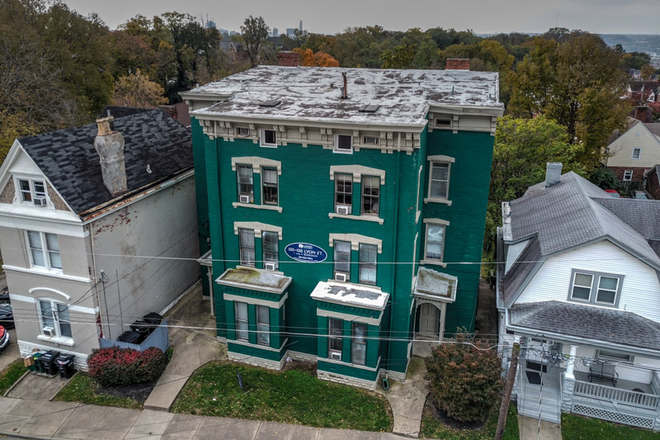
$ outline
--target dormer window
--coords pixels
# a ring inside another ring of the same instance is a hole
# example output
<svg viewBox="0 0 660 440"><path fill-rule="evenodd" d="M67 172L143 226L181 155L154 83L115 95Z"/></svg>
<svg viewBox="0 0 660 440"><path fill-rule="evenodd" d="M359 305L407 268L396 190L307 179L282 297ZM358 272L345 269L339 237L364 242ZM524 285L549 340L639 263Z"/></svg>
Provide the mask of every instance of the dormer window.
<svg viewBox="0 0 660 440"><path fill-rule="evenodd" d="M17 179L18 184L19 200L21 203L32 204L36 206L46 206L46 189L44 181L40 180L24 179Z"/></svg>

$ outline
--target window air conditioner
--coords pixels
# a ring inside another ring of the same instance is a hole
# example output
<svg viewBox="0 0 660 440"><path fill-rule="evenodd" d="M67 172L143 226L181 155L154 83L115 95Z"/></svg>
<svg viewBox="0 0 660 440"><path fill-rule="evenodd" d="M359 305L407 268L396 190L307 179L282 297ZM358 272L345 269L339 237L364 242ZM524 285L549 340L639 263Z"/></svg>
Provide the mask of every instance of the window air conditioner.
<svg viewBox="0 0 660 440"><path fill-rule="evenodd" d="M44 335L51 337L55 336L54 328L49 326L45 326L47 327L43 327L42 332L43 330Z"/></svg>
<svg viewBox="0 0 660 440"><path fill-rule="evenodd" d="M269 262L265 263L265 270L271 271L275 271L276 269L276 264L272 262Z"/></svg>
<svg viewBox="0 0 660 440"><path fill-rule="evenodd" d="M34 205L36 206L43 207L47 206L46 198L44 197L35 197L34 200Z"/></svg>
<svg viewBox="0 0 660 440"><path fill-rule="evenodd" d="M347 274L345 273L335 273L335 279L336 281L345 282L347 281Z"/></svg>
<svg viewBox="0 0 660 440"><path fill-rule="evenodd" d="M349 205L337 205L336 208L336 212L337 214L346 215L350 215L351 213L351 206Z"/></svg>
<svg viewBox="0 0 660 440"><path fill-rule="evenodd" d="M239 199L240 203L250 203L250 196L248 195L240 195Z"/></svg>
<svg viewBox="0 0 660 440"><path fill-rule="evenodd" d="M341 361L341 353L339 352L330 352L330 359L335 360L337 360Z"/></svg>

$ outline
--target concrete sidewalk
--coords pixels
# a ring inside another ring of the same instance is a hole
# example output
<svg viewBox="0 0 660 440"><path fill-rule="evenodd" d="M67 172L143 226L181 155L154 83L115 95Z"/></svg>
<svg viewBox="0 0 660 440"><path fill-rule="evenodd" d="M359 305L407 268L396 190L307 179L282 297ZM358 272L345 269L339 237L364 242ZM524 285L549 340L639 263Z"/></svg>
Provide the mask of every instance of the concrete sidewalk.
<svg viewBox="0 0 660 440"><path fill-rule="evenodd" d="M170 439L209 440L213 439L236 440L399 440L407 438L388 433L382 433L308 427L250 420L184 415L146 409L142 411L65 402L0 398L0 433L12 436L47 439L144 440Z"/></svg>

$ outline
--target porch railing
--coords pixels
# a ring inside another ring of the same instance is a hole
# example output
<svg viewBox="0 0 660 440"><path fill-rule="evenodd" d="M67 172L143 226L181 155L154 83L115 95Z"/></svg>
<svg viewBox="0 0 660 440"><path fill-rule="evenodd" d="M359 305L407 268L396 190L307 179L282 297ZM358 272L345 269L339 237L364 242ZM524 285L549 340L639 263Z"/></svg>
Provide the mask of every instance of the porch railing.
<svg viewBox="0 0 660 440"><path fill-rule="evenodd" d="M576 381L574 391L575 395L610 401L614 403L624 404L636 407L640 407L652 409L656 409L660 404L660 396L621 389L603 385L581 381Z"/></svg>

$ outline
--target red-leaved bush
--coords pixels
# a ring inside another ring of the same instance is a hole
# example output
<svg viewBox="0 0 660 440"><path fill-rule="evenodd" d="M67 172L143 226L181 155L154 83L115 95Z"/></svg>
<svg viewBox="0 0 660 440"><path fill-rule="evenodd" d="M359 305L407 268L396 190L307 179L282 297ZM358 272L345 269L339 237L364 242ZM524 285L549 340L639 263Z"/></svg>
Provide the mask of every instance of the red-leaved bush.
<svg viewBox="0 0 660 440"><path fill-rule="evenodd" d="M432 356L425 359L427 371L426 377L429 382L430 395L436 406L446 412L449 417L462 422L482 422L487 418L492 407L499 399L503 384L501 362L496 350L484 341L475 341L474 335L461 330L454 335L454 341L446 340L432 350Z"/></svg>
<svg viewBox="0 0 660 440"><path fill-rule="evenodd" d="M148 382L155 380L163 373L168 362L167 356L158 348L152 347L143 352L132 349L123 349L116 347L93 350L87 362L90 376L96 380L103 386L127 385Z"/></svg>

